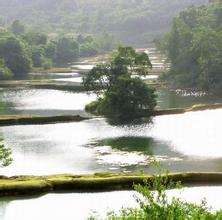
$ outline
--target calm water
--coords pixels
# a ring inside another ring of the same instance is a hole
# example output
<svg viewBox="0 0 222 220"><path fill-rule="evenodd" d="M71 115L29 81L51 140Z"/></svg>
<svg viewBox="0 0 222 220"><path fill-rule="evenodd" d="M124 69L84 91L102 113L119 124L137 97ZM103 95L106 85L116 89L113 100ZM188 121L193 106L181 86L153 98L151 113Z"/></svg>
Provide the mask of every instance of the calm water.
<svg viewBox="0 0 222 220"><path fill-rule="evenodd" d="M113 210L118 213L118 211L123 207L132 207L130 208L138 207L133 196L136 193L132 191L122 191L118 192L96 193L82 193L60 194L50 194L37 198L27 198L15 200L6 199L0 200L0 220L31 220L48 219L59 220L63 219L68 220L78 219L79 220L84 220L91 215L104 217L107 212ZM222 187L197 187L193 188L186 188L182 190L172 190L167 193L170 200L173 197L177 197L190 202L194 202L200 204L200 201L204 198L208 199L207 206L212 207L211 211L215 211L221 208Z"/></svg>
<svg viewBox="0 0 222 220"><path fill-rule="evenodd" d="M61 124L22 126L1 127L0 131L6 145L12 148L14 161L12 165L6 168L1 168L1 173L9 175L20 174L38 174L61 173L93 173L97 171L124 171L124 172L144 170L150 172L150 161L155 159L163 163L164 166L174 171L222 171L222 140L221 136L222 124L218 121L222 119L222 110L208 110L210 111L194 112L178 115L172 115L155 117L152 123L121 125L116 126L108 124L104 119L95 119L82 122Z"/></svg>
<svg viewBox="0 0 222 220"><path fill-rule="evenodd" d="M84 112L83 110L86 104L96 99L96 95L88 95L85 93L75 93L70 91L66 91L45 89L29 89L22 88L18 89L5 89L0 91L0 114L23 114L46 115L71 114L83 114Z"/></svg>
<svg viewBox="0 0 222 220"><path fill-rule="evenodd" d="M0 114L24 114L47 115L70 114L84 114L83 110L85 105L96 99L96 95L90 95L90 96L85 93L78 93L70 91L65 91L45 89L31 89L20 88L16 89L4 89L0 90ZM182 94L166 90L160 89L156 91L158 95L157 102L157 108L159 109L183 107L187 108L195 104L208 103L222 102L222 98L211 97L203 96L192 96L188 94ZM66 78L56 79L59 81L75 81L81 79L78 77L73 78Z"/></svg>
<svg viewBox="0 0 222 220"><path fill-rule="evenodd" d="M72 71L74 72L62 73L56 73L52 72L48 73L29 73L28 78L29 79L35 80L44 79L50 79L67 78L73 78L81 76L79 75L81 74L77 71Z"/></svg>
<svg viewBox="0 0 222 220"><path fill-rule="evenodd" d="M201 104L206 104L221 103L222 101L222 96L220 97L215 97L204 95L200 93L190 93L183 91L170 91L166 89L157 89L157 97L158 95L157 102L157 107L158 109L175 108L188 108L194 106L192 105Z"/></svg>
<svg viewBox="0 0 222 220"><path fill-rule="evenodd" d="M5 145L12 148L14 161L11 166L1 169L1 175L20 175L25 174L38 175L60 173L94 173L100 171L135 172L144 171L154 171L149 162L155 160L160 161L164 167L172 171L203 171L222 172L222 140L221 136L222 124L222 110L211 110L199 112L192 112L179 115L161 116L153 118L151 123L145 122L141 124L111 125L103 118L74 123L43 125L22 126L0 127L0 134L4 141ZM0 201L0 219L4 220L55 219L84 219L96 210L101 216L108 210L119 210L122 205L126 206L135 207L135 202L133 198L133 192L126 191L124 192L96 193L50 194L37 198L28 198L15 200L5 199ZM96 99L95 95L88 95L84 93L77 93L66 91L21 88L19 89L1 89L0 94L0 114L24 114L47 115L70 114L84 114L84 105ZM158 97L157 104L157 109L172 108L186 108L196 104L222 102L221 98L206 97L201 94L192 94L162 90L157 90ZM221 208L222 187L184 189L181 197L192 202L199 202L201 198L206 197L208 202L215 209ZM48 77L60 82L80 82L81 78L78 73L64 74L52 74ZM77 65L72 67L78 71L89 71L94 65ZM178 195L178 191L170 191L168 196Z"/></svg>

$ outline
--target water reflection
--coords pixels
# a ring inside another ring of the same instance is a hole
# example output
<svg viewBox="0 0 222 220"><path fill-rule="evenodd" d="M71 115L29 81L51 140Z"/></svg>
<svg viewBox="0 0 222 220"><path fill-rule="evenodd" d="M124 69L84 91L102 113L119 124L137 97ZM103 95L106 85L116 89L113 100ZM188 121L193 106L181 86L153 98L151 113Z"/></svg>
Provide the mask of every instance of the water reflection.
<svg viewBox="0 0 222 220"><path fill-rule="evenodd" d="M221 103L222 101L222 96L210 96L198 93L188 93L184 91L172 91L165 89L157 89L157 97L158 95L157 102L157 109L177 108L189 108L197 104L208 104Z"/></svg>
<svg viewBox="0 0 222 220"><path fill-rule="evenodd" d="M107 123L105 119L101 118L75 123L43 125L2 127L0 130L3 133L5 145L12 148L14 161L11 166L1 170L2 174L10 175L17 174L36 174L40 175L44 174L61 173L92 173L102 171L116 170L119 172L137 172L142 169L148 172L153 171L149 164L150 160L154 158L161 161L163 165L170 170L175 171L201 171L222 172L222 166L221 160L222 156L222 141L221 136L222 124L217 121L222 118L222 110L208 110L210 111L192 112L180 115L173 115L154 117L152 125L146 123L130 125L111 125Z"/></svg>
<svg viewBox="0 0 222 220"><path fill-rule="evenodd" d="M141 118L123 117L125 118L114 117L110 117L105 119L108 124L114 126L135 126L133 125L148 126L146 125L152 126L152 124L153 122L151 117Z"/></svg>
<svg viewBox="0 0 222 220"><path fill-rule="evenodd" d="M24 89L6 89L2 90L0 94L2 100L1 105L1 109L0 114L24 114L47 115L70 114L83 114L85 105L92 101L96 99L96 96L92 94L90 95L83 93L78 93L70 91L64 91L48 89L47 90L41 89L28 89L22 88Z"/></svg>
<svg viewBox="0 0 222 220"><path fill-rule="evenodd" d="M54 81L63 82L69 82L82 83L83 82L83 78L81 77L72 77L68 78L64 78L54 79Z"/></svg>
<svg viewBox="0 0 222 220"><path fill-rule="evenodd" d="M77 72L60 73L49 72L51 73L29 73L28 78L28 79L35 80L41 80L50 79L63 78L78 77L81 75Z"/></svg>
<svg viewBox="0 0 222 220"><path fill-rule="evenodd" d="M97 159L100 164L109 164L112 166L112 170L119 169L116 167L123 167L128 168L134 166L144 166L149 167L149 164L154 161L180 161L183 157L174 151L169 148L166 143L162 143L152 138L146 137L123 136L123 137L112 138L108 138L101 140L95 140L87 146L92 147L97 151Z"/></svg>
<svg viewBox="0 0 222 220"><path fill-rule="evenodd" d="M94 68L92 67L95 67L95 64L89 64L85 63L87 64L76 64L71 66L73 70L81 70L88 71Z"/></svg>
<svg viewBox="0 0 222 220"><path fill-rule="evenodd" d="M102 140L96 141L92 143L91 144L98 147L103 146L110 146L114 149L125 151L132 151L130 152L136 151L143 152L146 154L152 155L153 153L154 141L152 138L142 137L124 136L123 137L111 138L104 139Z"/></svg>
<svg viewBox="0 0 222 220"><path fill-rule="evenodd" d="M96 99L96 95L88 95L82 92L78 93L70 91L64 91L48 89L36 89L20 88L16 89L10 88L12 89L4 89L0 90L0 114L26 114L47 115L70 114L84 114L83 108L84 110L85 105ZM173 92L166 90L158 89L157 92L158 96L157 103L157 109L174 108L178 107L181 108L188 108L195 104L205 103L206 104L210 103L221 102L221 98L217 97L197 96L189 96L179 93ZM129 123L125 120L121 121L117 119L109 119L109 123L113 125L119 125ZM130 124L144 123L148 123L147 119L143 119L139 120L135 120ZM71 81L81 79L77 77L73 78L66 78ZM58 79L61 80L66 80L66 79Z"/></svg>
<svg viewBox="0 0 222 220"><path fill-rule="evenodd" d="M222 123L219 122L222 118L222 109L217 110L210 110L195 112L190 112L185 114L177 115L169 115L157 117L153 119L155 125L152 130L150 134L153 138L160 139L169 142L172 148L186 155L197 157L205 157L222 158L222 139L221 137Z"/></svg>

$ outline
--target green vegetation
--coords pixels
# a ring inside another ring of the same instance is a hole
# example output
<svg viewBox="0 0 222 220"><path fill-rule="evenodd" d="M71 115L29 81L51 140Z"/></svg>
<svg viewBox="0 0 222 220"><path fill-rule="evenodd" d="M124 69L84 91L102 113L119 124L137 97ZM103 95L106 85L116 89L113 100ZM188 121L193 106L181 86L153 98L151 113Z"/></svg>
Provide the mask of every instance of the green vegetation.
<svg viewBox="0 0 222 220"><path fill-rule="evenodd" d="M84 87L82 85L69 83L64 82L64 83L57 82L50 80L45 79L41 79L39 80L10 80L0 81L0 86L5 88L5 87L7 88L15 86L21 86L30 88L47 89L65 90L81 92L79 91L85 91ZM54 70L54 69L55 68L51 69Z"/></svg>
<svg viewBox="0 0 222 220"><path fill-rule="evenodd" d="M221 24L222 18L222 5L221 1L215 0L208 6L192 7L180 13L179 17L175 18L173 24L171 32L165 36L161 45L160 46L166 53L171 63L171 67L169 73L165 75L165 79L167 79L175 86L189 88L195 88L206 91L209 93L216 93L221 94L222 84L222 40L222 28Z"/></svg>
<svg viewBox="0 0 222 220"><path fill-rule="evenodd" d="M154 189L153 187L155 179L152 175L121 174L109 173L97 173L93 175L77 175L67 174L44 176L20 176L8 177L0 176L0 196L10 196L40 194L47 192L59 192L64 191L71 192L82 191L89 192L117 190L131 190L135 184L139 184L144 185L144 179L146 180L150 187L149 189ZM180 182L187 185L192 186L204 184L210 185L221 184L222 182L222 173L173 173L167 175L170 180L174 182Z"/></svg>
<svg viewBox="0 0 222 220"><path fill-rule="evenodd" d="M66 67L70 63L75 61L79 58L85 56L90 56L106 52L113 49L117 44L117 40L110 35L104 34L99 37L95 38L89 35L80 35L76 36L72 35L57 35L53 37L47 35L43 33L26 31L25 27L16 19L8 29L0 32L0 80L15 78L16 79L25 78L32 68L39 68L45 71L53 67Z"/></svg>
<svg viewBox="0 0 222 220"><path fill-rule="evenodd" d="M4 60L0 59L0 79L8 79L12 78L13 75L11 71L5 64Z"/></svg>
<svg viewBox="0 0 222 220"><path fill-rule="evenodd" d="M15 78L20 78L25 76L31 69L31 60L28 53L28 49L27 45L18 38L16 36L8 35L2 34L4 35L0 35L0 58L3 59L6 66L13 74ZM11 75L9 75L10 79Z"/></svg>
<svg viewBox="0 0 222 220"><path fill-rule="evenodd" d="M1 166L7 166L11 164L12 163L12 159L11 156L12 152L10 148L6 148L3 144L0 144L0 160Z"/></svg>
<svg viewBox="0 0 222 220"><path fill-rule="evenodd" d="M185 202L177 198L174 198L170 201L167 196L167 190L173 188L181 188L181 186L178 182L174 183L168 174L164 175L160 172L153 176L153 180L152 182L145 179L144 184L135 184L134 186L135 190L139 193L139 196L136 196L136 200L139 205L139 208L126 208L121 210L120 214L116 214L113 212L107 214L107 219L118 220L133 219L131 220L140 219L165 220L193 220L200 219L213 220L222 218L222 210L215 213L211 213L203 200L201 204L199 205L191 203ZM92 216L88 219L98 219Z"/></svg>
<svg viewBox="0 0 222 220"><path fill-rule="evenodd" d="M38 124L44 124L57 123L62 122L60 123L69 122L77 122L89 119L90 118L80 116L78 115L69 115L51 116L41 116L23 115L3 115L1 116L0 117L0 125L2 126L15 125L19 125Z"/></svg>
<svg viewBox="0 0 222 220"><path fill-rule="evenodd" d="M137 53L133 48L129 47L119 47L118 51L114 54L111 61L104 64L100 64L93 68L87 75L83 80L83 84L87 91L95 91L98 96L98 100L86 106L86 110L90 112L106 115L114 115L122 117L133 117L141 115L145 111L152 111L156 104L154 89L149 87L138 77L147 75L152 66L149 59L148 55L145 53Z"/></svg>
<svg viewBox="0 0 222 220"><path fill-rule="evenodd" d="M84 117L77 115L69 115L49 116L45 116L23 115L0 115L0 126L18 125L41 124L59 123L70 122L77 122L85 120L92 119L92 117ZM109 145L115 148L120 149L129 148L128 150L132 149L137 150L135 149L140 149L140 151L146 150L152 141L152 139L140 137L122 137L115 139L109 138L111 139L105 139L99 142L91 143L100 146ZM194 111L198 111L214 109L218 109L222 108L222 104L214 104L210 105L194 105L193 107L186 109L176 109L156 110L145 112L140 116L145 117L163 115L182 114L188 112ZM57 87L53 85L51 86L46 84L45 86L41 85L37 86L39 88L62 89L59 86ZM65 86L63 89L67 89ZM78 91L78 88L75 89Z"/></svg>
<svg viewBox="0 0 222 220"><path fill-rule="evenodd" d="M37 30L49 33L73 33L92 34L96 35L104 32L111 33L129 45L137 44L144 45L152 41L153 38L160 35L168 29L172 19L180 10L192 5L198 5L208 3L208 0L144 0L140 1L136 0L120 0L116 1L110 0L67 0L63 1L55 0L37 0L33 1L21 0L0 0L0 24L3 26L7 26L15 20L19 19L28 26L29 29L33 30Z"/></svg>
<svg viewBox="0 0 222 220"><path fill-rule="evenodd" d="M15 20L12 24L10 28L10 30L13 34L18 35L24 34L25 30L25 29L24 25L21 24L19 20Z"/></svg>

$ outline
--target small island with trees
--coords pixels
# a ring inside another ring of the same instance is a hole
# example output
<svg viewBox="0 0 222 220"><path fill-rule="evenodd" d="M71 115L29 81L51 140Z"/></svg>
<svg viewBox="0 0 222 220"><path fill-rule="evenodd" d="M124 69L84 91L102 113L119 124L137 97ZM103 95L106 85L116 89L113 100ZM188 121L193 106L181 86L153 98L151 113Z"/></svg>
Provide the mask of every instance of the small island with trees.
<svg viewBox="0 0 222 220"><path fill-rule="evenodd" d="M6 197L6 204L9 196L13 199L20 198L15 196L39 196L45 193L59 193L76 193L97 192L135 190L137 206L106 214L106 219L115 220L119 219L183 220L222 220L222 210L212 212L204 201L198 204L188 202L175 198L168 200L169 189L180 190L183 186L192 187L222 185L221 155L203 157L196 149L199 143L204 152L205 141L199 142L207 133L213 138L205 145L209 153L216 140L219 147L222 143L214 125L205 124L205 114L193 111L208 110L216 111L221 118L222 100L222 0L198 0L152 1L124 0L112 1L97 0L85 1L72 0L62 1L36 0L40 5L41 13L35 7L31 10L34 14L32 20L16 18L7 25L0 28L0 86L2 90L2 101L8 97L9 102L3 101L3 108L9 106L8 114L0 115L1 136L7 140L0 145L0 165L2 169L15 161L15 167L29 157L42 164L27 171L24 167L18 169L24 173L5 176L11 173L6 170L0 177L0 197ZM195 100L184 106L179 103L176 107L172 105L159 106L160 102L178 102L185 96L208 97L207 102L200 103ZM38 94L28 96L30 102L12 102L17 91L21 100L26 93ZM39 109L39 99L47 104L48 99L52 99L52 107ZM159 62L166 63L155 72L154 80L148 78L152 73L154 65L158 66ZM69 94L73 103L77 102L78 108L65 106L70 99L64 100ZM191 129L194 117L199 127L192 133ZM62 107L55 108L54 103L63 98ZM198 138L195 136L201 126L206 126ZM38 21L35 17L43 12L47 14ZM197 4L179 12L180 8L184 8L191 3ZM169 28L169 16L176 16ZM32 98L38 100L32 110ZM83 70L77 67L84 65L90 67ZM87 217L91 220L98 219L95 215ZM157 53L153 55L151 51L158 51L159 57L155 57ZM211 118L220 124L220 118ZM201 165L206 162L205 166L196 168L196 164ZM0 26L4 21L4 17L0 17ZM30 113L25 115L23 107ZM83 103L78 103L81 98L85 99ZM129 44L136 39L137 44ZM186 95L178 96L179 91ZM99 62L97 55L103 58ZM173 98L166 98L165 93ZM198 152L193 155L193 148ZM43 23L45 18L49 23ZM47 7L41 7L47 3ZM158 12L160 17L156 19Z"/></svg>
<svg viewBox="0 0 222 220"><path fill-rule="evenodd" d="M141 53L136 52L132 47L119 47L117 51L113 55L110 62L99 64L91 70L83 80L84 86L88 92L94 91L98 96L97 100L87 105L85 109L89 112L104 115L114 115L122 118L127 117L129 118L144 115L144 112L150 113L156 107L156 100L155 89L150 87L138 77L147 75L152 67L152 65L147 54L143 52Z"/></svg>

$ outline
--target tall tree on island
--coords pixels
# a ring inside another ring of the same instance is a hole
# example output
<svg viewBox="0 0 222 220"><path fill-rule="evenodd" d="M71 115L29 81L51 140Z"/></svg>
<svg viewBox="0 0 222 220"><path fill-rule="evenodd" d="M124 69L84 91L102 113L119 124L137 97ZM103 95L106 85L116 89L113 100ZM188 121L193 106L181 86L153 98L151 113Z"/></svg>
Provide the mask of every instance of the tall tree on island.
<svg viewBox="0 0 222 220"><path fill-rule="evenodd" d="M87 75L84 79L83 83L87 91L94 91L98 96L98 100L86 106L86 110L88 111L105 115L114 115L122 117L134 117L138 116L142 114L146 111L148 112L153 110L156 104L154 89L150 87L139 78L141 76L146 76L149 72L152 67L152 65L147 54L145 53L137 53L133 48L129 47L119 47L117 52L113 56L110 62L104 64L100 64L93 68Z"/></svg>

